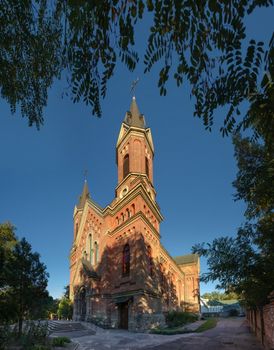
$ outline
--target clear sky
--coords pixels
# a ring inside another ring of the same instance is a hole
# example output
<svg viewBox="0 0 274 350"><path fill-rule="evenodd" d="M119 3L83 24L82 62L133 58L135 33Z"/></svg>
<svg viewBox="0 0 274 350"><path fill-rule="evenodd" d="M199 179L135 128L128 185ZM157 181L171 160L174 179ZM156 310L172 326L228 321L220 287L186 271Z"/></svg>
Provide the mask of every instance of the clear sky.
<svg viewBox="0 0 274 350"><path fill-rule="evenodd" d="M157 68L149 75L143 75L143 65L132 74L125 67L119 64L109 84L107 98L102 102L103 114L101 119L92 116L90 108L80 104L74 104L67 98L61 98L65 82L57 81L49 92L48 105L45 110L45 124L39 131L35 127L29 128L26 119L21 118L19 114L12 116L6 101L0 100L0 222L11 221L17 228L18 238L25 236L32 245L33 249L41 254L41 260L45 263L50 274L48 289L52 297L60 297L69 281L69 255L73 234L73 210L82 190L84 179L84 169L88 170L88 182L91 196L99 205L104 206L112 201L117 180L117 170L115 160L115 146L122 121L131 101L130 88L131 82L137 77L141 78L135 94L140 111L145 115L147 124L151 127L155 148L154 171L154 184L157 191L157 200L165 219L161 226L162 242L172 256L188 254L195 243L211 240L221 235L233 235L243 221L244 204L233 200L234 189L231 184L235 177L237 169L233 155L233 147L229 138L222 138L218 130L223 117L223 112L219 110L216 116L216 125L211 133L205 131L201 120L193 117L194 99L190 99L190 91L187 84L178 89L173 81L168 86L168 95L160 98L157 86ZM265 10L260 10L247 21L248 33L256 38L269 39L273 26L273 8ZM142 47L147 23L138 32L138 47ZM201 285L201 293L213 290L214 284ZM206 262L202 259L201 272L206 272Z"/></svg>

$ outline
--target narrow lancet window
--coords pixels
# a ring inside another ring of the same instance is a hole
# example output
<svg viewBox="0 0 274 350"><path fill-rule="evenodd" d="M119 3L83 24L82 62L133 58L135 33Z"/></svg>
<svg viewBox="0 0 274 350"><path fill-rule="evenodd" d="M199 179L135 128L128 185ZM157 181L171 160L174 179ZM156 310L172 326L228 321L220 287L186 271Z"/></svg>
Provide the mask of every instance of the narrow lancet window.
<svg viewBox="0 0 274 350"><path fill-rule="evenodd" d="M127 155L129 154L125 155L123 162L123 178L125 178L129 173L129 155Z"/></svg>
<svg viewBox="0 0 274 350"><path fill-rule="evenodd" d="M130 249L129 244L126 244L124 247L123 252L122 269L122 275L124 276L128 276L130 273Z"/></svg>
<svg viewBox="0 0 274 350"><path fill-rule="evenodd" d="M90 258L90 263L93 264L93 251L92 240L92 236L90 233L89 238L89 244Z"/></svg>
<svg viewBox="0 0 274 350"><path fill-rule="evenodd" d="M99 246L97 242L94 243L95 255L95 264L97 264L99 259Z"/></svg>
<svg viewBox="0 0 274 350"><path fill-rule="evenodd" d="M150 246L149 245L147 250L148 252L148 268L150 276L153 277L153 265L152 250Z"/></svg>

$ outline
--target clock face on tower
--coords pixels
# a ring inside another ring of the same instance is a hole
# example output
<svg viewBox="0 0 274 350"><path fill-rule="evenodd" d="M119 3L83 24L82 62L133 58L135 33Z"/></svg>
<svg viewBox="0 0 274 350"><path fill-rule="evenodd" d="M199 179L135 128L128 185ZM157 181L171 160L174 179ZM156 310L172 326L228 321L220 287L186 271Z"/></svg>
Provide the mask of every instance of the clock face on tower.
<svg viewBox="0 0 274 350"><path fill-rule="evenodd" d="M128 186L126 186L123 188L122 189L120 192L120 198L123 198L128 192Z"/></svg>

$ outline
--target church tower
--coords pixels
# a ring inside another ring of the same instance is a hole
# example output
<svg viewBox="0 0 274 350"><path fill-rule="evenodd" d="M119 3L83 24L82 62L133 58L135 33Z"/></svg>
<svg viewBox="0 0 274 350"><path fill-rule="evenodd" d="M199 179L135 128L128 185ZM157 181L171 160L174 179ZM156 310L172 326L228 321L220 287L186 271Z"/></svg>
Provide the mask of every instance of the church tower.
<svg viewBox="0 0 274 350"><path fill-rule="evenodd" d="M124 120L121 127L116 147L116 159L118 170L118 185L116 189L116 196L121 199L125 194L142 181L144 182L148 193L153 201L155 199L156 193L153 184L153 167L154 149L151 131L146 125L144 116L139 111L135 97L133 97L130 107L130 111L126 112Z"/></svg>

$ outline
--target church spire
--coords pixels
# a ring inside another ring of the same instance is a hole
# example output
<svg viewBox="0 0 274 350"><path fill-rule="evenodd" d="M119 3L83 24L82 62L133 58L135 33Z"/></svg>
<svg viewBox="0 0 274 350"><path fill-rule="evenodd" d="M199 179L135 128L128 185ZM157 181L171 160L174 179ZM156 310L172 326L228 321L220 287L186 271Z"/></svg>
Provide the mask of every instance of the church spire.
<svg viewBox="0 0 274 350"><path fill-rule="evenodd" d="M79 199L79 202L77 207L79 208L77 209L83 209L84 207L84 205L87 199L91 197L90 196L88 186L87 181L85 178L83 190L81 195Z"/></svg>
<svg viewBox="0 0 274 350"><path fill-rule="evenodd" d="M133 96L132 101L130 107L130 111L126 113L125 119L124 122L130 126L144 129L146 128L144 116L141 114L140 114L138 106L136 100L135 96Z"/></svg>

